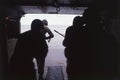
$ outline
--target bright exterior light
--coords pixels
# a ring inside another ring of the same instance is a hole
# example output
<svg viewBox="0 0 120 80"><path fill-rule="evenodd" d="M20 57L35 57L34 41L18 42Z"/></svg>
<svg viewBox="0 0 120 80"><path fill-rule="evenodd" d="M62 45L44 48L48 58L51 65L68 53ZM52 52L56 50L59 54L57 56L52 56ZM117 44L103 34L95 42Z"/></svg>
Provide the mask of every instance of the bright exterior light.
<svg viewBox="0 0 120 80"><path fill-rule="evenodd" d="M38 19L43 20L44 19L48 20L48 25L69 25L67 26L72 25L73 18L78 15L72 15L73 14L69 15L71 14L26 14L25 16L21 18L21 33L26 31L31 29L30 28L31 23L34 19ZM81 15L79 15L79 16L83 16Z"/></svg>

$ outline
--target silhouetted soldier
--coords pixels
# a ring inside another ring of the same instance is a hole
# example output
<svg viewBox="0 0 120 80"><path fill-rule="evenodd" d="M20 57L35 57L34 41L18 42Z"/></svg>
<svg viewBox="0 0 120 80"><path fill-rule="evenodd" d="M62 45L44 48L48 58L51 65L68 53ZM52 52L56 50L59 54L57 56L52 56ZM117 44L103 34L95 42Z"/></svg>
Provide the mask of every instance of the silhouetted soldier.
<svg viewBox="0 0 120 80"><path fill-rule="evenodd" d="M108 80L113 79L113 76L116 76L118 71L118 64L117 60L118 50L118 43L115 37L109 33L106 33L103 28L105 25L104 25L102 20L101 19L100 13L98 8L94 6L95 7L88 7L88 9L86 9L83 15L82 19L75 18L74 20L73 23L73 26L68 27L66 31L65 40L64 38L63 44L66 48L65 49L65 55L67 59L67 66L68 80L81 80L79 79L88 80L99 80L97 79L104 80L102 79ZM77 26L76 28L74 24L76 24ZM75 20L78 20L76 21Z"/></svg>
<svg viewBox="0 0 120 80"><path fill-rule="evenodd" d="M15 49L15 51L10 61L10 64L11 72L13 72L13 78L15 78L17 80L35 80L36 76L35 75L34 65L33 62L33 58L36 58L37 60L38 65L38 69L40 80L41 80L44 70L45 57L46 57L48 51L48 47L46 42L45 39L44 35L41 32L41 31L44 27L41 20L37 19L33 20L33 21L31 25L31 30L28 31L24 33L19 35L17 43Z"/></svg>
<svg viewBox="0 0 120 80"><path fill-rule="evenodd" d="M51 38L55 37L54 36L54 35L51 30L47 27L48 25L48 21L46 19L42 19L44 20L42 21L44 26L44 30L43 28L42 32L45 36L45 39L49 40L47 41L50 42ZM47 35L48 33L48 37Z"/></svg>
<svg viewBox="0 0 120 80"><path fill-rule="evenodd" d="M83 43L85 35L83 34L84 32L83 26L83 22L82 17L78 16L76 16L73 21L73 25L67 28L66 30L65 39L63 40L63 44L65 47L65 56L67 59L67 66L68 80L76 80L76 76L78 76L79 69L81 65L79 65L80 61L80 59L81 53L82 55L85 49L84 42Z"/></svg>

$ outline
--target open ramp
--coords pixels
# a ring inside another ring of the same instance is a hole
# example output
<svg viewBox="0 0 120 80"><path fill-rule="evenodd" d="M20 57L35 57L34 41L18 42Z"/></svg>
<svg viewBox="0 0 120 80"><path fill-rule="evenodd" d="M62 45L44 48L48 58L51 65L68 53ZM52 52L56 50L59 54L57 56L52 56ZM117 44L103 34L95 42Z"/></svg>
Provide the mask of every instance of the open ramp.
<svg viewBox="0 0 120 80"><path fill-rule="evenodd" d="M51 66L53 67L48 67L48 71L46 76L46 80L64 80L64 75L62 69L62 67L60 66Z"/></svg>

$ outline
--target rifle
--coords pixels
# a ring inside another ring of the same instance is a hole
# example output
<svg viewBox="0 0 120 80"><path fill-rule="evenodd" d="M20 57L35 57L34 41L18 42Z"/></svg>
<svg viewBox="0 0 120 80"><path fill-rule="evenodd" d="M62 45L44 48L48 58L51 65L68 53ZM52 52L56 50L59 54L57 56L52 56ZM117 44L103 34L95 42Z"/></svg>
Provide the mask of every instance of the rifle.
<svg viewBox="0 0 120 80"><path fill-rule="evenodd" d="M65 37L65 36L56 30L54 30L55 32L64 37Z"/></svg>

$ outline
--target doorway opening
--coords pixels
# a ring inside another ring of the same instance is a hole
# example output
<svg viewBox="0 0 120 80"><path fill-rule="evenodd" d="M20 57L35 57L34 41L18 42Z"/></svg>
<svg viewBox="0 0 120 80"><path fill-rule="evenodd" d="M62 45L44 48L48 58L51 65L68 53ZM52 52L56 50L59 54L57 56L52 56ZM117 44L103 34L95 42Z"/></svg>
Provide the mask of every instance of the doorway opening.
<svg viewBox="0 0 120 80"><path fill-rule="evenodd" d="M53 32L54 36L54 38L52 38L50 42L48 42L49 49L48 54L46 58L46 60L45 65L48 66L66 66L66 59L64 55L64 45L63 47L62 43L63 39L65 38L56 32L57 31L63 35L65 35L66 28L71 25L72 25L73 19L76 15L77 17L78 15L68 14L26 14L23 18L22 16L20 23L21 21L21 33L25 32L26 31L30 30L30 26L32 21L35 19L39 19L41 20L46 19L48 21L48 25L49 29ZM79 15L80 16L81 16L83 15Z"/></svg>

